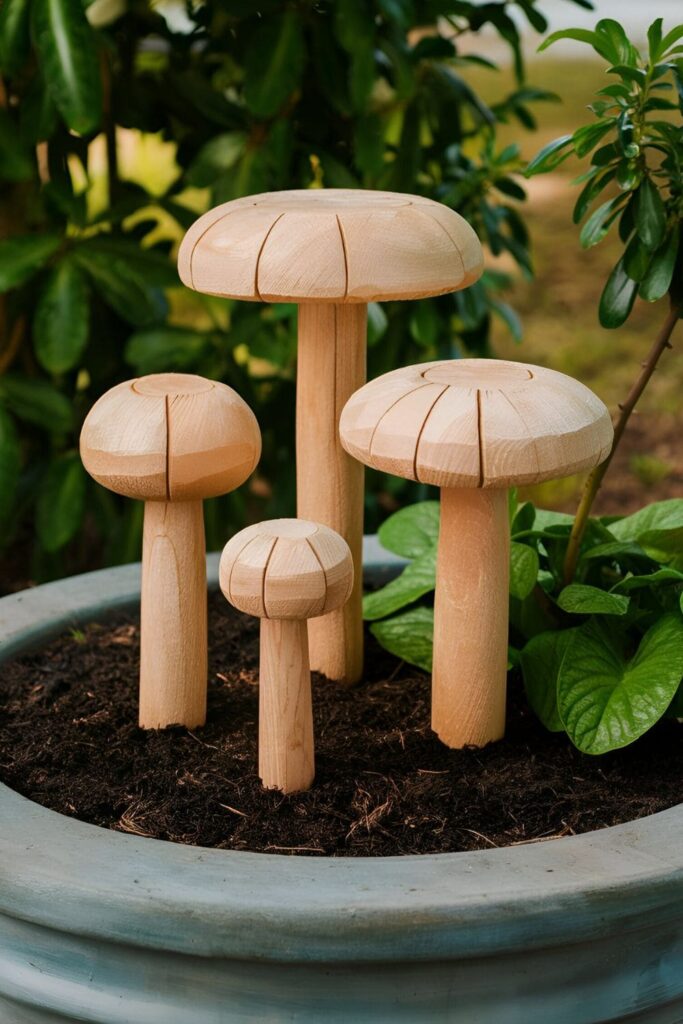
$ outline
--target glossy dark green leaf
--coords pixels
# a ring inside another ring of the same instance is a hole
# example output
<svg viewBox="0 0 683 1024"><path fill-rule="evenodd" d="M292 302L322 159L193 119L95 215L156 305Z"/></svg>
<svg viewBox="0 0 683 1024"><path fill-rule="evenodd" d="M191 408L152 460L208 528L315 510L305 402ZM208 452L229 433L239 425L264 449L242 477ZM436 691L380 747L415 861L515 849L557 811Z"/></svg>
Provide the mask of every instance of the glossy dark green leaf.
<svg viewBox="0 0 683 1024"><path fill-rule="evenodd" d="M418 607L372 624L369 629L383 647L398 658L427 672L431 671L432 663L434 616L432 608Z"/></svg>
<svg viewBox="0 0 683 1024"><path fill-rule="evenodd" d="M682 37L683 39L683 24L679 24L669 31L663 38L659 47L658 54L658 59L662 58Z"/></svg>
<svg viewBox="0 0 683 1024"><path fill-rule="evenodd" d="M629 243L624 254L624 268L629 277L636 282L642 281L646 274L652 258L652 254L640 241L635 235Z"/></svg>
<svg viewBox="0 0 683 1024"><path fill-rule="evenodd" d="M87 343L89 328L89 303L88 290L82 273L72 261L65 259L51 272L39 296L34 319L34 342L36 354L43 367L50 373L59 374L72 369L77 365Z"/></svg>
<svg viewBox="0 0 683 1024"><path fill-rule="evenodd" d="M217 135L204 145L188 169L186 177L188 182L191 186L202 188L211 185L219 175L224 173L235 165L244 152L247 137L244 132L236 131Z"/></svg>
<svg viewBox="0 0 683 1024"><path fill-rule="evenodd" d="M621 326L629 316L637 293L638 284L629 277L624 268L623 256L617 263L610 275L601 296L599 307L599 321L603 327L611 329Z"/></svg>
<svg viewBox="0 0 683 1024"><path fill-rule="evenodd" d="M636 194L635 222L637 234L645 246L651 250L656 250L663 242L666 230L666 214L664 206L659 190L648 176L642 182Z"/></svg>
<svg viewBox="0 0 683 1024"><path fill-rule="evenodd" d="M533 710L542 723L549 731L560 732L565 730L557 708L557 682L562 661L574 630L567 629L541 633L529 640L521 652L520 661L527 698Z"/></svg>
<svg viewBox="0 0 683 1024"><path fill-rule="evenodd" d="M258 117L270 117L276 114L300 83L305 61L305 43L302 28L302 20L297 12L289 11L282 15L266 17L251 39L245 55L245 79L244 96L249 110Z"/></svg>
<svg viewBox="0 0 683 1024"><path fill-rule="evenodd" d="M0 6L0 70L10 78L22 67L26 60L29 48L29 0L4 0Z"/></svg>
<svg viewBox="0 0 683 1024"><path fill-rule="evenodd" d="M600 19L596 26L596 32L605 40L610 52L610 59L613 64L629 64L635 56L633 48L622 25L614 19Z"/></svg>
<svg viewBox="0 0 683 1024"><path fill-rule="evenodd" d="M660 53L660 46L662 39L662 32L663 18L658 18L649 25L647 33L649 58L652 64L656 64Z"/></svg>
<svg viewBox="0 0 683 1024"><path fill-rule="evenodd" d="M16 374L8 374L0 377L0 398L11 412L21 420L39 427L49 433L59 433L68 431L73 425L73 412L71 404L65 395L60 392L46 381L38 378L31 378Z"/></svg>
<svg viewBox="0 0 683 1024"><path fill-rule="evenodd" d="M524 172L526 177L530 177L535 174L547 172L554 169L572 154L573 139L571 135L565 135L544 146L528 164Z"/></svg>
<svg viewBox="0 0 683 1024"><path fill-rule="evenodd" d="M683 499L673 498L652 503L632 514L610 524L609 530L618 540L640 542L645 536L653 531L678 530L683 529Z"/></svg>
<svg viewBox="0 0 683 1024"><path fill-rule="evenodd" d="M657 301L667 293L671 284L677 257L679 244L679 230L674 228L664 244L652 257L650 265L641 283L639 293L640 297L649 302Z"/></svg>
<svg viewBox="0 0 683 1024"><path fill-rule="evenodd" d="M60 244L60 239L57 235L35 234L0 241L0 293L22 284L41 268L56 251Z"/></svg>
<svg viewBox="0 0 683 1024"><path fill-rule="evenodd" d="M99 125L102 113L102 93L97 39L87 20L81 0L33 0L32 13L33 34L49 89L61 114L69 128L82 134L95 130Z"/></svg>
<svg viewBox="0 0 683 1024"><path fill-rule="evenodd" d="M126 361L141 375L167 371L170 366L175 371L190 370L196 368L197 362L208 348L210 340L206 334L189 328L173 327L169 325L144 331L135 332L130 337L126 346L125 355Z"/></svg>
<svg viewBox="0 0 683 1024"><path fill-rule="evenodd" d="M606 134L614 129L614 119L608 119L596 124L591 124L583 127L574 132L572 138L575 152L578 157L582 157L589 153Z"/></svg>
<svg viewBox="0 0 683 1024"><path fill-rule="evenodd" d="M591 204L613 179L615 175L614 169L610 169L606 171L593 172L592 176L587 182L578 197L573 212L573 221L578 224L582 220Z"/></svg>
<svg viewBox="0 0 683 1024"><path fill-rule="evenodd" d="M583 248L589 248L597 244L604 238L613 222L619 214L622 197L619 196L604 203L594 211L585 223L580 233L580 243Z"/></svg>
<svg viewBox="0 0 683 1024"><path fill-rule="evenodd" d="M15 504L21 464L21 448L13 420L5 408L0 405L0 527L9 522Z"/></svg>
<svg viewBox="0 0 683 1024"><path fill-rule="evenodd" d="M74 251L74 257L93 283L94 287L108 305L112 307L119 316L136 327L145 327L158 322L164 318L168 308L160 286L150 286L147 276L128 262L123 255L117 255L96 247L83 245Z"/></svg>
<svg viewBox="0 0 683 1024"><path fill-rule="evenodd" d="M542 52L555 42L559 40L566 39L587 43L601 56L610 62L613 55L605 38L601 36L596 32L578 28L570 28L551 33L541 44L538 48L538 52Z"/></svg>
<svg viewBox="0 0 683 1024"><path fill-rule="evenodd" d="M578 749L588 754L601 754L630 744L655 724L667 710L683 678L683 621L678 613L660 618L643 637L634 656L628 660L619 639L609 628L592 619L573 633L561 665L558 683L558 709L568 734Z"/></svg>
<svg viewBox="0 0 683 1024"><path fill-rule="evenodd" d="M45 551L52 552L58 551L74 538L81 526L84 510L87 477L78 453L72 451L51 463L41 484L36 507L36 528L39 540Z"/></svg>

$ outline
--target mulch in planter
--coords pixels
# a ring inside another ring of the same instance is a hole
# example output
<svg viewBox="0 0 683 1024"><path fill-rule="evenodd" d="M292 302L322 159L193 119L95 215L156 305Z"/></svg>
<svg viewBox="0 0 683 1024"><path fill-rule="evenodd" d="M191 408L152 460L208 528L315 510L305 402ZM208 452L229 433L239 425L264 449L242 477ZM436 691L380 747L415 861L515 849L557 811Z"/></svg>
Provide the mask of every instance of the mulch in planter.
<svg viewBox="0 0 683 1024"><path fill-rule="evenodd" d="M0 780L34 801L81 820L125 832L184 843L238 850L348 856L376 856L473 850L574 834L627 821L675 805L683 795L683 749L681 725L665 720L634 746L599 758L581 755L564 736L547 734L526 705L519 677L511 680L507 738L482 750L449 751L429 731L429 678L384 653L369 636L366 680L350 691L313 676L317 775L311 792L288 797L262 790L256 772L258 623L233 611L219 594L210 600L210 672L208 724L203 729L148 732L137 729L138 622L122 617L63 637L38 653L0 668Z"/></svg>

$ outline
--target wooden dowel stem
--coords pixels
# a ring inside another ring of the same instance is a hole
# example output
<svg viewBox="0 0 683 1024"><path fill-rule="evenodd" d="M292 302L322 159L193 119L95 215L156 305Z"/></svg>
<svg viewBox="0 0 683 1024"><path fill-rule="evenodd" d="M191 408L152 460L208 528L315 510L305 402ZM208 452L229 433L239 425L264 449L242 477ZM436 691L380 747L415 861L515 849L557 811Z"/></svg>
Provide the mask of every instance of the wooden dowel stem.
<svg viewBox="0 0 683 1024"><path fill-rule="evenodd" d="M364 467L344 451L339 442L338 426L342 408L349 397L366 381L366 360L367 306L363 304L304 304L299 307L296 437L297 459L297 513L299 517L321 523L335 530L347 541L353 557L355 576L353 592L345 607L309 622L310 667L347 686L360 681L363 664L362 587L362 552Z"/></svg>
<svg viewBox="0 0 683 1024"><path fill-rule="evenodd" d="M309 665L307 624L305 620L278 620L262 619L260 636L259 723L259 775L265 788L291 793L309 789L314 779L314 745L310 670Z"/></svg>
<svg viewBox="0 0 683 1024"><path fill-rule="evenodd" d="M432 705L432 728L447 746L457 749L469 745L480 747L503 736L505 725L509 568L508 494L506 489L445 489L441 492L441 522L438 549L435 612Z"/></svg>
<svg viewBox="0 0 683 1024"><path fill-rule="evenodd" d="M161 728L177 724L192 728L204 724L206 716L207 666L207 599L205 545L202 501L146 502L144 515L141 626L140 701L139 723L142 728Z"/></svg>

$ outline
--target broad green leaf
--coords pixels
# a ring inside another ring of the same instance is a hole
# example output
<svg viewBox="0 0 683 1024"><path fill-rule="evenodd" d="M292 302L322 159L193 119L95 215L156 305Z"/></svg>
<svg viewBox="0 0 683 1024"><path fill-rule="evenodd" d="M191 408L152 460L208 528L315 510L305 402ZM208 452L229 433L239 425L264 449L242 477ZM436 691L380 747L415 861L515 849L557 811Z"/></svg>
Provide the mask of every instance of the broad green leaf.
<svg viewBox="0 0 683 1024"><path fill-rule="evenodd" d="M0 6L0 68L5 75L11 77L21 68L27 58L29 47L29 0L4 0Z"/></svg>
<svg viewBox="0 0 683 1024"><path fill-rule="evenodd" d="M166 371L170 366L175 370L186 370L195 367L198 360L207 349L209 342L208 336L204 333L187 328L165 326L133 333L128 340L125 352L126 361L141 375Z"/></svg>
<svg viewBox="0 0 683 1024"><path fill-rule="evenodd" d="M583 188L576 201L573 212L573 221L577 224L582 220L592 202L608 185L613 180L615 173L613 168L606 171L600 171L596 168L592 177Z"/></svg>
<svg viewBox="0 0 683 1024"><path fill-rule="evenodd" d="M305 48L302 19L296 11L289 11L280 16L268 15L252 36L245 54L245 81L244 94L247 107L256 116L266 118L276 114L299 84L305 63Z"/></svg>
<svg viewBox="0 0 683 1024"><path fill-rule="evenodd" d="M43 367L50 373L59 374L73 369L78 363L87 343L89 327L89 306L88 291L82 273L72 261L65 258L51 273L40 294L34 319L34 341L36 354Z"/></svg>
<svg viewBox="0 0 683 1024"><path fill-rule="evenodd" d="M137 240L123 236L100 235L80 244L77 250L78 255L87 259L94 257L98 263L114 261L124 274L132 279L137 277L145 287L163 288L176 287L180 284L175 263L168 255L151 248L143 247Z"/></svg>
<svg viewBox="0 0 683 1024"><path fill-rule="evenodd" d="M683 499L672 498L651 504L628 516L610 524L609 530L618 540L640 542L645 535L653 531L676 530L683 529Z"/></svg>
<svg viewBox="0 0 683 1024"><path fill-rule="evenodd" d="M534 530L545 531L552 527L559 526L571 526L574 520L573 516L567 513L558 512L551 510L536 508L534 522Z"/></svg>
<svg viewBox="0 0 683 1024"><path fill-rule="evenodd" d="M78 454L74 452L63 456L51 463L41 484L36 507L36 530L42 546L47 552L54 552L59 550L75 536L81 524L83 517L87 477Z"/></svg>
<svg viewBox="0 0 683 1024"><path fill-rule="evenodd" d="M652 727L667 710L683 678L683 622L677 613L660 618L644 635L634 656L628 661L617 640L608 628L592 620L576 631L568 644L560 669L558 684L558 709L568 734L579 750L589 754L600 754L628 745Z"/></svg>
<svg viewBox="0 0 683 1024"><path fill-rule="evenodd" d="M379 590L366 595L363 600L363 615L366 620L374 620L383 618L408 605L413 603L421 597L435 589L436 577L436 548L432 548L419 556L404 569L402 573Z"/></svg>
<svg viewBox="0 0 683 1024"><path fill-rule="evenodd" d="M568 613L579 614L591 614L624 615L628 610L630 598L602 590L597 587L579 583L574 583L565 587L558 596L557 603L560 608Z"/></svg>
<svg viewBox="0 0 683 1024"><path fill-rule="evenodd" d="M539 561L538 554L535 549L525 544L512 542L510 548L510 592L513 597L523 600L530 594L536 584L539 568Z"/></svg>
<svg viewBox="0 0 683 1024"><path fill-rule="evenodd" d="M433 608L418 607L399 614L391 618L375 622L370 627L371 632L383 647L398 658L431 673L432 663L434 619Z"/></svg>
<svg viewBox="0 0 683 1024"><path fill-rule="evenodd" d="M36 234L0 241L0 292L4 292L22 284L44 265L59 247L60 241L58 236L46 234Z"/></svg>
<svg viewBox="0 0 683 1024"><path fill-rule="evenodd" d="M568 644L575 630L567 629L541 633L529 640L521 652L520 659L526 693L531 707L545 727L551 732L562 732L564 728L557 706L557 683L560 667Z"/></svg>
<svg viewBox="0 0 683 1024"><path fill-rule="evenodd" d="M84 135L96 129L100 122L102 110L102 92L97 38L87 20L81 0L33 0L32 15L33 36L40 56L45 77L57 107L69 128Z"/></svg>
<svg viewBox="0 0 683 1024"><path fill-rule="evenodd" d="M378 533L380 542L387 550L407 558L415 558L425 553L437 544L439 528L439 501L426 501L414 504L401 509L388 518L380 527Z"/></svg>
<svg viewBox="0 0 683 1024"><path fill-rule="evenodd" d="M8 408L20 419L37 426L50 433L66 432L72 427L73 415L71 404L66 397L46 381L11 374L0 377L0 397Z"/></svg>
<svg viewBox="0 0 683 1024"><path fill-rule="evenodd" d="M361 113L367 109L369 96L374 83L376 62L374 48L371 42L360 45L357 45L351 55L349 74L349 90L354 110Z"/></svg>
<svg viewBox="0 0 683 1024"><path fill-rule="evenodd" d="M619 563L623 560L629 560L634 558L642 560L648 558L644 550L637 544L633 542L611 541L598 544L581 554L581 561L603 559Z"/></svg>
<svg viewBox="0 0 683 1024"><path fill-rule="evenodd" d="M652 64L656 64L660 51L660 46L662 39L662 32L663 18L657 18L649 27L647 32L649 57Z"/></svg>
<svg viewBox="0 0 683 1024"><path fill-rule="evenodd" d="M626 577L611 588L612 592L618 592L622 593L645 588L650 588L655 586L671 584L679 584L683 585L683 573L673 568L666 567L657 570L652 573L641 575L631 575Z"/></svg>
<svg viewBox="0 0 683 1024"><path fill-rule="evenodd" d="M572 135L565 135L544 146L529 163L524 172L527 178L539 173L544 173L554 169L572 154Z"/></svg>
<svg viewBox="0 0 683 1024"><path fill-rule="evenodd" d="M666 211L659 190L649 177L645 177L636 192L635 223L638 236L646 247L652 251L658 249L664 240L666 229Z"/></svg>
<svg viewBox="0 0 683 1024"><path fill-rule="evenodd" d="M0 526L4 526L8 522L14 507L21 463L21 450L15 427L12 419L6 410L0 405ZM0 538L0 547L2 542Z"/></svg>
<svg viewBox="0 0 683 1024"><path fill-rule="evenodd" d="M667 33L662 40L659 48L658 57L659 58L663 56L677 43L679 39L683 38L683 24L679 24Z"/></svg>
<svg viewBox="0 0 683 1024"><path fill-rule="evenodd" d="M679 239L679 230L673 230L665 243L654 255L647 271L642 280L639 291L640 297L649 302L657 301L667 293L672 281L678 251Z"/></svg>
<svg viewBox="0 0 683 1024"><path fill-rule="evenodd" d="M615 266L610 275L600 298L599 311L599 322L604 328L613 329L622 325L630 314L638 289L637 283L630 278L624 268L624 258L622 257Z"/></svg>

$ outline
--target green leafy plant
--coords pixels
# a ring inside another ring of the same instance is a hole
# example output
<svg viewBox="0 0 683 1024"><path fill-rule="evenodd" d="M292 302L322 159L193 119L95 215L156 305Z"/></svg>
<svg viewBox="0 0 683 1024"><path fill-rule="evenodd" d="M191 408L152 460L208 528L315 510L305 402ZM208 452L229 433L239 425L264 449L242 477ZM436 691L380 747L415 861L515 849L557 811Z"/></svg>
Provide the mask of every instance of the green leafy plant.
<svg viewBox="0 0 683 1024"><path fill-rule="evenodd" d="M545 726L552 731L565 731L576 747L587 754L601 754L634 742L665 714L683 715L683 500L662 500L624 518L591 519L578 566L576 583L563 584L563 562L573 523L571 516L539 509L528 502L518 505L514 492L511 497L510 624L509 667L521 672L529 703ZM398 657L429 672L432 658L433 598L440 509L437 502L422 502L398 511L379 528L382 546L410 561L398 577L364 599L364 614L380 644Z"/></svg>
<svg viewBox="0 0 683 1024"><path fill-rule="evenodd" d="M75 456L79 429L87 409L108 387L135 374L166 370L191 371L227 381L253 406L264 431L264 453L256 486L211 504L206 513L208 544L215 548L250 515L288 514L293 507L294 308L228 302L183 292L175 273L174 252L182 233L205 208L245 194L292 187L344 186L401 190L429 195L461 211L494 254L507 253L523 275L531 272L527 232L518 208L525 194L515 175L522 168L517 146L499 147L495 130L502 121L534 128L531 104L553 97L525 83L519 31L506 3L270 0L254 5L235 0L210 0L182 8L139 0L2 0L0 8L0 470L0 535L5 544L15 535L34 539L34 572L41 576L137 556L141 510L104 493L83 476ZM510 277L492 271L468 291L430 301L371 307L370 375L419 360L470 352L487 354L491 318L498 317L519 337L518 319L499 293ZM491 64L462 43L489 25L512 51L517 83L510 96L489 107L467 82L468 68ZM548 26L535 0L520 0L516 5L537 31ZM150 150L153 170L131 167L130 154ZM367 508L371 528L382 514L372 497Z"/></svg>
<svg viewBox="0 0 683 1024"><path fill-rule="evenodd" d="M647 51L642 54L628 38L620 24L612 19L599 20L594 31L569 29L553 33L540 45L543 50L561 38L584 42L609 64L610 83L600 90L590 109L594 120L545 146L525 169L527 177L554 170L572 155L582 159L590 156L590 168L578 180L583 186L574 208L574 223L584 222L580 235L581 246L588 248L601 242L616 224L624 250L605 283L599 306L599 320L604 328L617 328L627 320L637 296L651 304L667 298L669 310L628 394L619 408L611 456L589 475L566 552L564 579L568 584L575 575L592 505L633 411L670 340L678 319L683 315L683 245L680 238L683 215L683 128L679 122L683 106L683 24L664 32L661 17L649 25Z"/></svg>

